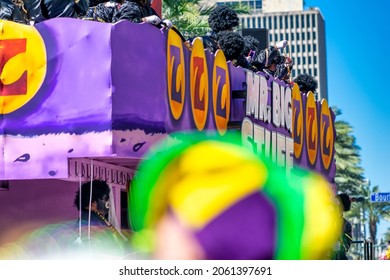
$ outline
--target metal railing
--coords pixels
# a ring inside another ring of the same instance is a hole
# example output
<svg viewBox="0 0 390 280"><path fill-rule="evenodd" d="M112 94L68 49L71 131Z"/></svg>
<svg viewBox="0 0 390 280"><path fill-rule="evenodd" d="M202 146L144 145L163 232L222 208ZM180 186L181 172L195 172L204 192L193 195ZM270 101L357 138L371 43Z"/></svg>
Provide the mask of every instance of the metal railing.
<svg viewBox="0 0 390 280"><path fill-rule="evenodd" d="M373 260L375 259L373 247L373 242L369 239L364 240L352 241L352 244L363 244L363 259L366 260Z"/></svg>

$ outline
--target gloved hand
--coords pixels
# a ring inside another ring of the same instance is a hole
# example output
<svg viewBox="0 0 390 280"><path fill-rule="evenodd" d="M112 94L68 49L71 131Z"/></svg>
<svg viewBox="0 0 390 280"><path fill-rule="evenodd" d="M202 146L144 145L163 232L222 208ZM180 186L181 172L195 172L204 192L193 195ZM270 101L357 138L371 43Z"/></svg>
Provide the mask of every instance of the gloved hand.
<svg viewBox="0 0 390 280"><path fill-rule="evenodd" d="M288 43L287 40L283 40L279 42L275 45L277 49L282 49L286 47Z"/></svg>
<svg viewBox="0 0 390 280"><path fill-rule="evenodd" d="M156 15L150 15L152 16L145 17L144 20L146 22L154 25L158 25L161 21L161 19Z"/></svg>
<svg viewBox="0 0 390 280"><path fill-rule="evenodd" d="M164 19L163 21L162 19L162 24L164 24L168 30L170 28L173 26L173 23L168 19Z"/></svg>
<svg viewBox="0 0 390 280"><path fill-rule="evenodd" d="M294 64L294 62L292 58L288 57L286 57L285 65L289 67L293 66Z"/></svg>

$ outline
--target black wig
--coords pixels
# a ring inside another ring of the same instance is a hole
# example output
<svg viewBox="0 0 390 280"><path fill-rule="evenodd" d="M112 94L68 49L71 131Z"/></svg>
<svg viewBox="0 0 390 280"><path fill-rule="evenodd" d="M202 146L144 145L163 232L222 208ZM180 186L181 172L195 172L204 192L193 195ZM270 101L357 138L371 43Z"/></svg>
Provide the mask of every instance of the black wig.
<svg viewBox="0 0 390 280"><path fill-rule="evenodd" d="M220 48L224 52L226 59L232 61L232 60L236 60L240 57L243 52L243 51L245 44L244 40L241 35L235 32L225 31L218 33L218 44Z"/></svg>
<svg viewBox="0 0 390 280"><path fill-rule="evenodd" d="M237 13L233 9L226 5L220 5L215 8L210 14L208 18L208 22L211 29L216 33L223 31L230 30L235 27L239 25L239 19Z"/></svg>
<svg viewBox="0 0 390 280"><path fill-rule="evenodd" d="M93 180L92 185L92 202L96 202L98 199L102 199L104 195L105 195L109 196L110 190L108 185L105 181L97 180ZM88 207L90 198L90 194L91 182L86 182L81 185L81 208L84 209ZM76 191L76 196L74 200L74 207L75 205L79 211L80 203L80 190Z"/></svg>
<svg viewBox="0 0 390 280"><path fill-rule="evenodd" d="M318 86L318 83L313 76L306 74L299 74L294 80L295 83L297 83L301 91L305 93L310 91L314 93L316 90Z"/></svg>

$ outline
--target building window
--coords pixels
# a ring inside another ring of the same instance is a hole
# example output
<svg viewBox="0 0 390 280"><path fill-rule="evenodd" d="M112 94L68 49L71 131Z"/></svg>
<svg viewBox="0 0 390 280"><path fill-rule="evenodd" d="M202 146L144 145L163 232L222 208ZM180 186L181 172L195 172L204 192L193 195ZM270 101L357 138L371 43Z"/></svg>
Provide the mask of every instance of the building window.
<svg viewBox="0 0 390 280"><path fill-rule="evenodd" d="M305 32L302 32L302 40L305 40Z"/></svg>
<svg viewBox="0 0 390 280"><path fill-rule="evenodd" d="M306 57L302 57L303 61L303 65L306 65Z"/></svg>
<svg viewBox="0 0 390 280"><path fill-rule="evenodd" d="M263 17L263 28L266 28L266 17Z"/></svg>
<svg viewBox="0 0 390 280"><path fill-rule="evenodd" d="M308 52L311 52L311 45L310 44L306 45L308 46Z"/></svg>
<svg viewBox="0 0 390 280"><path fill-rule="evenodd" d="M302 64L301 63L301 57L298 57L298 65Z"/></svg>
<svg viewBox="0 0 390 280"><path fill-rule="evenodd" d="M282 34L280 34L280 40L284 40L284 35Z"/></svg>
<svg viewBox="0 0 390 280"><path fill-rule="evenodd" d="M269 34L269 41L272 42L272 34Z"/></svg>
<svg viewBox="0 0 390 280"><path fill-rule="evenodd" d="M286 40L289 41L289 33L286 33Z"/></svg>
<svg viewBox="0 0 390 280"><path fill-rule="evenodd" d="M261 28L261 18L259 17L258 16L257 21L258 28Z"/></svg>
<svg viewBox="0 0 390 280"><path fill-rule="evenodd" d="M283 27L283 16L280 16L279 19L279 28L282 29Z"/></svg>
<svg viewBox="0 0 390 280"><path fill-rule="evenodd" d="M306 45L302 45L302 52L305 52L306 50Z"/></svg>
<svg viewBox="0 0 390 280"><path fill-rule="evenodd" d="M313 31L313 40L316 40L316 32Z"/></svg>
<svg viewBox="0 0 390 280"><path fill-rule="evenodd" d="M277 27L277 17L275 16L273 18L274 24L274 28L276 31Z"/></svg>
<svg viewBox="0 0 390 280"><path fill-rule="evenodd" d="M308 64L310 65L312 63L311 56L309 56L308 59Z"/></svg>
<svg viewBox="0 0 390 280"><path fill-rule="evenodd" d="M310 68L309 70L309 74L311 77L312 73L312 70Z"/></svg>
<svg viewBox="0 0 390 280"><path fill-rule="evenodd" d="M297 41L300 40L300 32L299 34L297 31L296 36Z"/></svg>
<svg viewBox="0 0 390 280"><path fill-rule="evenodd" d="M241 18L241 25L244 26L245 20L244 22L244 18Z"/></svg>
<svg viewBox="0 0 390 280"><path fill-rule="evenodd" d="M278 39L278 34L274 34L275 42L276 42L280 41Z"/></svg>
<svg viewBox="0 0 390 280"><path fill-rule="evenodd" d="M268 27L266 28L271 29L272 25L272 19L270 16L268 19Z"/></svg>
<svg viewBox="0 0 390 280"><path fill-rule="evenodd" d="M252 18L252 28L255 28L256 26L256 19L254 18Z"/></svg>
<svg viewBox="0 0 390 280"><path fill-rule="evenodd" d="M284 17L285 25L285 29L288 29L288 17L286 16Z"/></svg>
<svg viewBox="0 0 390 280"><path fill-rule="evenodd" d="M308 15L310 14L306 15L306 20L308 29L310 26L310 15Z"/></svg>
<svg viewBox="0 0 390 280"><path fill-rule="evenodd" d="M290 22L291 28L294 28L294 22L293 17L294 16L290 15Z"/></svg>
<svg viewBox="0 0 390 280"><path fill-rule="evenodd" d="M252 9L256 8L255 7L254 1L252 0L250 1L249 2L249 7Z"/></svg>
<svg viewBox="0 0 390 280"><path fill-rule="evenodd" d="M310 37L311 33L309 32L307 32L307 39L310 40L311 38L310 39L311 35Z"/></svg>
<svg viewBox="0 0 390 280"><path fill-rule="evenodd" d="M316 15L314 14L312 14L312 26L315 27L316 27Z"/></svg>
<svg viewBox="0 0 390 280"><path fill-rule="evenodd" d="M292 52L294 53L295 51L295 46L293 44L291 47Z"/></svg>
<svg viewBox="0 0 390 280"><path fill-rule="evenodd" d="M300 16L296 15L296 28L299 28L299 17Z"/></svg>
<svg viewBox="0 0 390 280"><path fill-rule="evenodd" d="M317 64L317 56L315 56L313 57L314 61L314 64Z"/></svg>
<svg viewBox="0 0 390 280"><path fill-rule="evenodd" d="M313 44L313 51L316 52L317 51L316 44Z"/></svg>
<svg viewBox="0 0 390 280"><path fill-rule="evenodd" d="M305 18L303 14L301 17L302 24L302 28L306 27L305 26Z"/></svg>
<svg viewBox="0 0 390 280"><path fill-rule="evenodd" d="M297 45L297 51L299 54L300 50L300 45Z"/></svg>
<svg viewBox="0 0 390 280"><path fill-rule="evenodd" d="M294 68L292 71L292 76L295 77L296 75L296 70Z"/></svg>
<svg viewBox="0 0 390 280"><path fill-rule="evenodd" d="M256 3L256 8L257 10L261 10L262 8L262 0L257 0Z"/></svg>

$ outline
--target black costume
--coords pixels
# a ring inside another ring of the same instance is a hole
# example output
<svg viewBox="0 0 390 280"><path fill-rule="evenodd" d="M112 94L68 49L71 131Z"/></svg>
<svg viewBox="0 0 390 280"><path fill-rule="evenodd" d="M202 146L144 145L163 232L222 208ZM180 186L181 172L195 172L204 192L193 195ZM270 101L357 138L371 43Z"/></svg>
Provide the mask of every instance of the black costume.
<svg viewBox="0 0 390 280"><path fill-rule="evenodd" d="M113 22L116 22L120 20L128 20L135 23L143 23L142 18L143 18L154 15L159 17L159 16L155 10L150 6L150 2L148 0L145 5L141 5L139 2L141 1L132 0L128 0L123 3L123 4L117 13L114 15Z"/></svg>
<svg viewBox="0 0 390 280"><path fill-rule="evenodd" d="M197 36L193 38L188 39L191 43L196 37L200 37L202 40L204 48L209 50L211 52L215 53L220 47L218 44L218 36L220 32L227 31L232 31L233 28L239 25L239 19L237 13L233 9L226 5L219 5L221 6L216 6L214 10L210 14L208 18L208 23L211 29L205 36Z"/></svg>
<svg viewBox="0 0 390 280"><path fill-rule="evenodd" d="M36 22L40 22L48 19L60 17L66 17L77 18L78 16L82 16L86 14L89 4L89 0L25 0L25 7L30 18L32 20Z"/></svg>
<svg viewBox="0 0 390 280"><path fill-rule="evenodd" d="M109 2L100 3L95 6L89 8L86 14L83 18L83 19L109 23L113 22L113 18L116 13L118 13L119 10L121 6L120 1L107 1Z"/></svg>
<svg viewBox="0 0 390 280"><path fill-rule="evenodd" d="M20 23L22 23L26 24L27 22L26 18L24 17L22 12L17 5L16 5L11 1L13 0L1 0L0 5L0 19L8 20Z"/></svg>
<svg viewBox="0 0 390 280"><path fill-rule="evenodd" d="M333 259L336 260L348 260L347 253L351 245L352 241L352 227L351 223L344 218L343 219L343 225L342 234L337 244L337 248L334 253Z"/></svg>

